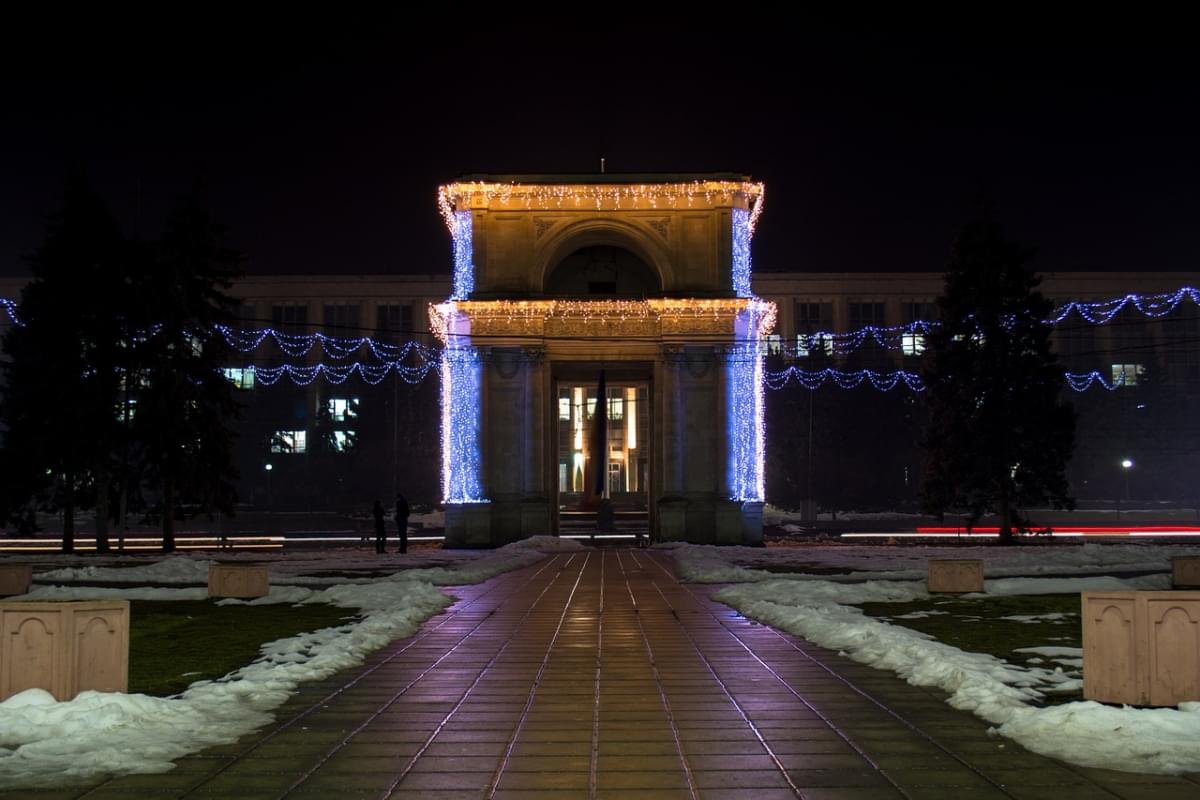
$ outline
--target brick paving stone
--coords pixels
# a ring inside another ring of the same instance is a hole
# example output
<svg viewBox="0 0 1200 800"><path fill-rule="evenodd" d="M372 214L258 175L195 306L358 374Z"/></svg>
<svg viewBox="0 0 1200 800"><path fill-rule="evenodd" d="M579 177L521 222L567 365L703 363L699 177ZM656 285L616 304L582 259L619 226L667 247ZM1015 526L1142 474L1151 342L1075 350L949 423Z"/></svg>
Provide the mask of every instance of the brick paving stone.
<svg viewBox="0 0 1200 800"><path fill-rule="evenodd" d="M485 797L554 800L573 798L765 800L801 795L808 800L940 800L1115 798L1161 800L1200 796L1196 777L1151 776L1069 767L987 734L986 723L945 706L943 697L745 619L710 598L718 587L679 585L667 552L602 549L554 556L478 585L452 588L458 602L426 623L418 634L371 655L364 666L301 688L277 713L275 726L182 760L172 774L118 778L88 789L0 792L0 800L11 797L52 800L160 797L319 798L391 797L448 800Z"/></svg>

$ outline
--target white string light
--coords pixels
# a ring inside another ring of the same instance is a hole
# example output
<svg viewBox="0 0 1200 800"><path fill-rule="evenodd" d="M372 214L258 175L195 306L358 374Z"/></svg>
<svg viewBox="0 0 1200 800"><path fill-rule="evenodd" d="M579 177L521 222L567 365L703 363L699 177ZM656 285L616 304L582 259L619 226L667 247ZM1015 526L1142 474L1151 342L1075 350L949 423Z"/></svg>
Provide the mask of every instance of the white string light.
<svg viewBox="0 0 1200 800"><path fill-rule="evenodd" d="M620 184L532 184L485 182L461 182L440 186L437 200L439 211L452 235L456 232L456 213L475 204L489 205L496 203L506 207L519 206L528 209L613 209L646 207L692 208L697 199L703 198L706 203L732 203L736 194L742 194L753 206L750 213L749 228L752 235L762 212L765 193L764 184L750 181L697 180L682 183Z"/></svg>

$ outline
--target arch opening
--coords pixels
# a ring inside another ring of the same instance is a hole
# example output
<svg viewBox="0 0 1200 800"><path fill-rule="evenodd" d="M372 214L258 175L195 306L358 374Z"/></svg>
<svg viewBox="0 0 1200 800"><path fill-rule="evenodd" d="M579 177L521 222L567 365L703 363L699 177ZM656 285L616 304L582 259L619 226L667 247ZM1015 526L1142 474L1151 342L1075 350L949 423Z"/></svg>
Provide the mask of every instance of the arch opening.
<svg viewBox="0 0 1200 800"><path fill-rule="evenodd" d="M559 261L550 272L544 284L544 294L553 297L602 299L641 299L662 295L662 285L655 270L636 254L621 247L610 245L591 245L574 250Z"/></svg>

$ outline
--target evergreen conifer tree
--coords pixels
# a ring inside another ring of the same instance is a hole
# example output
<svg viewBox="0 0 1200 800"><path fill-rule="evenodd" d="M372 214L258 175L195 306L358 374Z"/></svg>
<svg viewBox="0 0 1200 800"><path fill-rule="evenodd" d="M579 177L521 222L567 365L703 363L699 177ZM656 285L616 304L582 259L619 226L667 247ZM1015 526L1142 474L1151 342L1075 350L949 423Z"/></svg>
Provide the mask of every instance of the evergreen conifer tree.
<svg viewBox="0 0 1200 800"><path fill-rule="evenodd" d="M959 233L946 275L944 294L938 300L942 323L930 336L926 378L929 420L924 439L927 456L921 499L926 512L941 513L950 508L966 508L971 526L987 513L998 515L1001 542L1012 543L1015 532L1028 528L1022 509L1047 503L1056 508L1073 507L1065 470L1074 446L1075 413L1062 398L1064 374L1050 345L1051 327L1043 323L1053 306L1037 289L1040 279L1029 267L1033 252L1005 239L999 227L989 219L970 223Z"/></svg>

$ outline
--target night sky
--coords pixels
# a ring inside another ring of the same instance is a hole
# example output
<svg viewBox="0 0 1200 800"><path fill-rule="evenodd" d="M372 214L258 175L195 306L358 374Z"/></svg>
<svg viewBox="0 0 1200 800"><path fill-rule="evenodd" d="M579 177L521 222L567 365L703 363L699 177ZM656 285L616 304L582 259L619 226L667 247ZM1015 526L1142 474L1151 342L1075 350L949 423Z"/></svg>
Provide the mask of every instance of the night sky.
<svg viewBox="0 0 1200 800"><path fill-rule="evenodd" d="M257 273L415 273L448 271L449 242L434 204L436 185L467 173L595 172L603 155L611 172L743 172L767 183L767 205L753 253L757 270L854 271L941 270L955 229L986 202L1016 238L1037 248L1040 270L1195 270L1200 263L1200 108L1192 43L1124 31L1057 36L956 34L611 30L600 33L525 28L480 32L418 30L410 19L365 17L339 20L211 20L183 26L176 20L83 24L69 32L10 28L0 87L5 110L0 128L0 274L22 274L72 164L82 164L128 231L154 236L170 203L201 174L215 213Z"/></svg>

